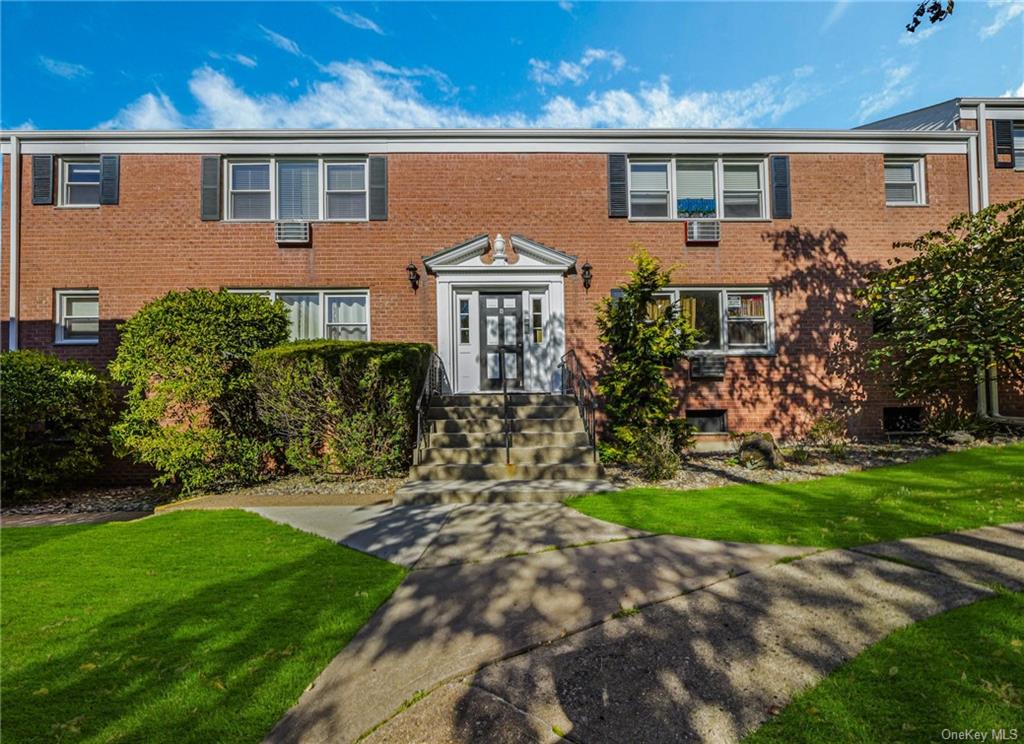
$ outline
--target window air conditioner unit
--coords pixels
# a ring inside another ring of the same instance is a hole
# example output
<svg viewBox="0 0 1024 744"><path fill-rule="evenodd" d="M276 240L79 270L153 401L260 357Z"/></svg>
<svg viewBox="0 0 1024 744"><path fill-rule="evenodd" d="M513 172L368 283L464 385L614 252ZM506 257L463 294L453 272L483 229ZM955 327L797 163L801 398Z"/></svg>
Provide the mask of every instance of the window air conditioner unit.
<svg viewBox="0 0 1024 744"><path fill-rule="evenodd" d="M721 237L720 222L717 220L692 220L687 222L687 243L718 243Z"/></svg>
<svg viewBox="0 0 1024 744"><path fill-rule="evenodd" d="M724 356L712 355L695 355L690 358L690 376L692 380L703 379L724 379L725 373L726 359Z"/></svg>
<svg viewBox="0 0 1024 744"><path fill-rule="evenodd" d="M278 244L308 244L310 241L310 222L286 222L280 221L275 223L275 239Z"/></svg>

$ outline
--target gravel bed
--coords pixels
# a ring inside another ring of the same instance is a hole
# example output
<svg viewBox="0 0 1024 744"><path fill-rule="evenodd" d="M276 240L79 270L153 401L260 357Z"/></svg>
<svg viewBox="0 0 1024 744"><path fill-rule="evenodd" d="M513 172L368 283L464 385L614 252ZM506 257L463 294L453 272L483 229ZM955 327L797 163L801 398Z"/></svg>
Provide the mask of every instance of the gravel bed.
<svg viewBox="0 0 1024 744"><path fill-rule="evenodd" d="M155 507L175 500L178 496L177 489L169 487L156 487L140 485L114 488L94 488L75 491L64 492L27 503L4 506L0 510L0 515L70 514L100 512L152 512Z"/></svg>
<svg viewBox="0 0 1024 744"><path fill-rule="evenodd" d="M807 459L801 463L792 455L793 447L782 446L782 451L787 457L786 468L778 470L748 468L738 462L737 454L693 454L688 456L674 478L653 482L645 481L633 469L610 465L606 466L607 477L620 488L651 486L679 490L697 489L747 483L782 483L806 480L872 468L909 462L925 457L987 445L986 441L977 441L966 445L946 444L936 440L878 444L852 443L846 444L846 456L839 459L823 448L806 447ZM994 443L1005 444L1014 440L1003 438Z"/></svg>

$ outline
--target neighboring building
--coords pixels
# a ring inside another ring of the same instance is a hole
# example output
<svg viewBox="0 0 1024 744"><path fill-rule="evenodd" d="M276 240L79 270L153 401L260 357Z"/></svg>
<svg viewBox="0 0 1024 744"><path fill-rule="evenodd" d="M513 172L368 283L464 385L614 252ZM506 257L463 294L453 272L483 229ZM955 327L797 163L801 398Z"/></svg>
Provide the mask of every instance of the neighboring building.
<svg viewBox="0 0 1024 744"><path fill-rule="evenodd" d="M924 108L901 114L862 126L862 130L938 131L964 131L977 132L976 145L970 156L983 167L978 168L976 200L979 208L1024 198L1024 98L1003 98L955 98ZM985 383L978 389L978 410L995 415L1024 416L1024 385L998 384L995 369L987 371Z"/></svg>
<svg viewBox="0 0 1024 744"><path fill-rule="evenodd" d="M871 335L870 323L856 318L852 289L896 253L892 247L979 205L983 186L976 149L980 133L953 126L927 131L546 130L53 132L5 133L2 153L19 152L20 173L10 174L10 156L4 160L4 219L10 219L11 183L19 184L16 215L3 229L2 295L10 311L3 342L105 364L117 350L116 325L148 301L173 289L205 287L264 293L290 307L293 337L426 341L434 344L457 390L493 390L500 343L516 347L508 356L510 375L526 390L557 390L560 358L572 348L593 373L600 363L595 306L626 280L637 244L677 270L668 297L693 314L707 341L678 370L680 410L706 430L769 430L781 437L798 436L827 411L840 410L856 435L876 435L905 421L899 402L864 369L861 346ZM1005 195L1024 196L1024 173L1008 170ZM1017 113L1024 124L1024 101L1015 98ZM987 171L990 194L997 178Z"/></svg>

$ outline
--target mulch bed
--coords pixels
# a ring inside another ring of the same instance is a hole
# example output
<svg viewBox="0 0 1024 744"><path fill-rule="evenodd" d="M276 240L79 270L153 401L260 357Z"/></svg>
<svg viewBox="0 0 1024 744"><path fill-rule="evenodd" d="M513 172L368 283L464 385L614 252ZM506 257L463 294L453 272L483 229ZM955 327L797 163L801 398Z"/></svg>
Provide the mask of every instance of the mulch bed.
<svg viewBox="0 0 1024 744"><path fill-rule="evenodd" d="M0 510L0 515L72 514L96 512L152 512L155 507L175 500L178 496L177 488L138 485L114 488L95 488L64 492L25 503L5 505Z"/></svg>

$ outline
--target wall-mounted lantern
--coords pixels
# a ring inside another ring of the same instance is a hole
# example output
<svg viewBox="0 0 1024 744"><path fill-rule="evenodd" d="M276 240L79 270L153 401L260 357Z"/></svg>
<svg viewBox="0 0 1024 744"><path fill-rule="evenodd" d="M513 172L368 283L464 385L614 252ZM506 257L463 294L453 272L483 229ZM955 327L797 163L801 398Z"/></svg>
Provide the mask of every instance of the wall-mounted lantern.
<svg viewBox="0 0 1024 744"><path fill-rule="evenodd" d="M408 279L413 290L417 292L421 277L415 264L413 263L409 263L406 268Z"/></svg>
<svg viewBox="0 0 1024 744"><path fill-rule="evenodd" d="M581 276L584 289L589 291L592 280L592 265L587 261L581 268Z"/></svg>

